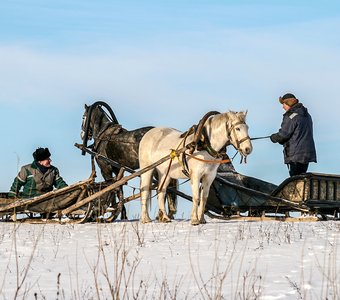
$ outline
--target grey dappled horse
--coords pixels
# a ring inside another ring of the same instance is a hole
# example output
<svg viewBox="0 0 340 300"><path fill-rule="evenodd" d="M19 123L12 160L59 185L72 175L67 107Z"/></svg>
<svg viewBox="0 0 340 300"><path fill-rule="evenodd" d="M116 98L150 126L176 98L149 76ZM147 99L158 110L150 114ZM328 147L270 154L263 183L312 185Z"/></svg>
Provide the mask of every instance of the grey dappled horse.
<svg viewBox="0 0 340 300"><path fill-rule="evenodd" d="M139 144L142 138L152 127L145 127L129 131L123 128L119 123L114 113L108 104L99 100L90 106L85 105L85 111L83 115L83 120L81 130L81 137L86 148L88 140L94 139L94 143L92 147L94 151L109 158L117 162L122 166L128 167L135 170L139 168L139 161L138 154ZM103 178L107 181L111 179L113 174L118 175L120 169L100 159L95 159L100 168ZM170 216L173 217L176 211L176 202L177 196L170 191L167 195ZM170 187L177 188L177 181L175 180L170 183ZM118 194L120 202L123 198L122 188ZM126 218L125 208L123 208L121 218Z"/></svg>

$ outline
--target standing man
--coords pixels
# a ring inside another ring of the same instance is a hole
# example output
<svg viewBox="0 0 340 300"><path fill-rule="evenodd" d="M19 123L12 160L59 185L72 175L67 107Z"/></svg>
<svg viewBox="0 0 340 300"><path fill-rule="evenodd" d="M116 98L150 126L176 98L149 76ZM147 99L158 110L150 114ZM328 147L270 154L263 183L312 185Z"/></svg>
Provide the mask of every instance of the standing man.
<svg viewBox="0 0 340 300"><path fill-rule="evenodd" d="M298 175L304 173L306 173L310 162L317 162L315 146L313 136L313 124L312 119L308 111L293 94L288 93L279 98L279 102L282 104L285 111L282 122L281 127L277 133L272 134L270 138L273 143L278 143L284 146L284 162L288 167L290 176Z"/></svg>
<svg viewBox="0 0 340 300"><path fill-rule="evenodd" d="M11 187L8 195L10 198L14 198L19 197L19 191L23 186L22 197L25 198L29 198L41 195L48 192L53 190L53 186L58 189L67 186L67 185L63 179L59 174L59 170L55 167L51 165L50 153L48 148L38 148L33 154L34 161L30 164L23 166L14 181Z"/></svg>

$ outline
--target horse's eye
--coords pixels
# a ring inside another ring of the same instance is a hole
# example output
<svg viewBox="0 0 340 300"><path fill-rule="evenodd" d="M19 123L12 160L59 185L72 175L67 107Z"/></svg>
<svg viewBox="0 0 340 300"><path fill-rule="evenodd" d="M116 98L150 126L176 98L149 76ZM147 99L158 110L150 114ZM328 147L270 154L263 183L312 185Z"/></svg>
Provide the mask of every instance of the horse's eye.
<svg viewBox="0 0 340 300"><path fill-rule="evenodd" d="M237 127L236 129L235 127L236 131L240 131L240 128Z"/></svg>

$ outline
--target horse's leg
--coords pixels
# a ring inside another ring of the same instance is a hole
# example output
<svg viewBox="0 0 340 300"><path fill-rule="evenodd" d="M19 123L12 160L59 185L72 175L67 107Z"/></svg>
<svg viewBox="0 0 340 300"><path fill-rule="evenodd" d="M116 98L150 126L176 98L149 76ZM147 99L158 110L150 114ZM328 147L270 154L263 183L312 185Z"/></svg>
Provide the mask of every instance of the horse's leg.
<svg viewBox="0 0 340 300"><path fill-rule="evenodd" d="M99 159L97 161L98 166L100 167L101 173L105 181L109 181L112 180L112 174L114 173L116 177L119 172L119 169L114 169L114 168L103 161ZM118 192L113 192L111 196L113 199L115 205L116 203L116 196L118 199L118 201L123 201L124 197L123 192L123 188L122 186L118 188ZM125 220L129 219L127 217L125 205L122 206L121 215L121 220Z"/></svg>
<svg viewBox="0 0 340 300"><path fill-rule="evenodd" d="M205 175L202 179L200 194L200 204L198 210L198 216L201 224L206 224L206 221L204 217L205 212L205 208L211 185L214 179L214 177L207 175Z"/></svg>
<svg viewBox="0 0 340 300"><path fill-rule="evenodd" d="M168 217L169 215L170 219L174 219L174 215L176 214L177 210L177 196L175 192L173 191L167 191L166 198L168 206ZM169 187L173 188L172 189L177 191L178 185L178 181L175 179L171 179L170 184L169 182Z"/></svg>
<svg viewBox="0 0 340 300"><path fill-rule="evenodd" d="M170 177L165 175L164 177L159 176L158 191L157 189L158 195L159 212L158 217L160 222L170 222L171 220L169 216L167 214L165 207L165 196L167 188L171 180L171 178Z"/></svg>
<svg viewBox="0 0 340 300"><path fill-rule="evenodd" d="M128 218L127 219L126 209L124 203L124 199L123 186L119 186L118 190L114 196L118 196L117 197L121 205L117 205L121 207L121 220L127 220ZM121 179L124 175L124 168L120 168L118 172L118 169L114 168L113 171L115 173L116 179L117 181Z"/></svg>
<svg viewBox="0 0 340 300"><path fill-rule="evenodd" d="M117 197L120 202L124 201L124 198L123 187L121 186L118 188ZM128 220L126 210L124 203L122 206L121 213L121 220Z"/></svg>
<svg viewBox="0 0 340 300"><path fill-rule="evenodd" d="M141 199L141 222L143 223L147 223L151 222L151 220L148 213L148 208L150 193L153 170L141 174L140 179Z"/></svg>
<svg viewBox="0 0 340 300"><path fill-rule="evenodd" d="M198 218L198 206L199 202L200 186L200 181L198 177L191 175L191 179L192 197L192 205L191 220L191 224L194 225L199 225L200 223L199 219Z"/></svg>
<svg viewBox="0 0 340 300"><path fill-rule="evenodd" d="M125 205L123 203L121 214L121 220L128 220L126 209ZM123 195L123 191L121 187L122 196L122 200L124 198Z"/></svg>
<svg viewBox="0 0 340 300"><path fill-rule="evenodd" d="M96 159L96 161L100 169L102 175L105 181L108 181L112 179L112 175L113 171L111 166L107 164L102 160L98 159Z"/></svg>

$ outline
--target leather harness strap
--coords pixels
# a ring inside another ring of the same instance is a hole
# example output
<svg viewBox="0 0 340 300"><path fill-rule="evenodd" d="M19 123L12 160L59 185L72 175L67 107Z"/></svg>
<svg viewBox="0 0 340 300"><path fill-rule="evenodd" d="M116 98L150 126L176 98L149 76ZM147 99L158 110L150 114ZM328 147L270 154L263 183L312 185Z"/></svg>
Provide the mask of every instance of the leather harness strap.
<svg viewBox="0 0 340 300"><path fill-rule="evenodd" d="M98 134L95 140L94 146L94 150L97 149L102 142L108 142L114 140L110 137L113 136L114 136L121 132L123 130L124 130L120 124L108 123Z"/></svg>
<svg viewBox="0 0 340 300"><path fill-rule="evenodd" d="M201 126L200 133L196 132L195 135L196 138L194 142L188 145L189 153L185 152L182 155L182 161L178 156L178 159L182 167L184 174L189 177L189 169L186 157L187 156L202 162L209 163L216 163L220 164L229 163L232 161L229 159L220 159L227 153L222 153L217 151L211 146L210 141L203 123ZM237 139L236 126L241 125L241 124L245 125L245 122L240 121L232 125L229 130L226 123L226 130L229 138L229 142L226 146L230 144L231 136L232 132L234 135L236 145L235 149L239 150L241 144L246 141L251 139L248 135L240 140ZM204 150L208 152L212 157L217 158L214 160L210 160L202 159L192 155L195 150L201 151ZM182 134L184 146L188 135L192 134L193 129L199 129L192 126L186 133ZM212 112L211 115L216 113L217 112ZM205 118L204 123L205 121L209 118Z"/></svg>
<svg viewBox="0 0 340 300"><path fill-rule="evenodd" d="M237 139L236 136L237 138L235 127L242 124L245 125L245 123L240 121L232 125L228 134L229 136L229 142L231 139L231 133L233 133L235 138L236 146L237 150L239 150L241 144L246 141L251 139L250 138L249 135L240 140ZM228 133L228 128L226 128L227 130ZM229 144L231 144L230 141Z"/></svg>
<svg viewBox="0 0 340 300"><path fill-rule="evenodd" d="M202 162L209 163L213 163L220 164L229 163L232 161L228 158L229 159L217 160L208 160L199 158L191 154L185 154L189 157Z"/></svg>

